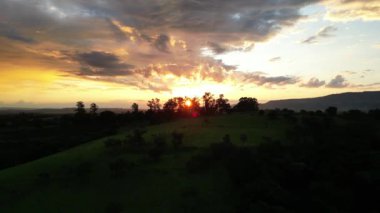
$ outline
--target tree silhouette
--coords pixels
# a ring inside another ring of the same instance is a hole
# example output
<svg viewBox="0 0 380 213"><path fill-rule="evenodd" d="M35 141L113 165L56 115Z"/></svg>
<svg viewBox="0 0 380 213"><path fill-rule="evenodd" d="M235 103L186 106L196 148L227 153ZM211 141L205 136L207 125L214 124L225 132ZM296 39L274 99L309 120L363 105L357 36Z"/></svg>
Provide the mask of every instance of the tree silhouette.
<svg viewBox="0 0 380 213"><path fill-rule="evenodd" d="M210 113L214 110L215 104L215 100L213 96L214 95L209 92L206 92L203 96L202 98L204 103L204 108L206 113Z"/></svg>
<svg viewBox="0 0 380 213"><path fill-rule="evenodd" d="M185 99L182 97L175 97L174 100L176 102L177 106L177 112L183 112L185 107Z"/></svg>
<svg viewBox="0 0 380 213"><path fill-rule="evenodd" d="M98 107L96 103L91 103L90 108L90 114L92 115L96 115L98 110Z"/></svg>
<svg viewBox="0 0 380 213"><path fill-rule="evenodd" d="M228 102L229 100L224 98L224 95L222 94L220 94L218 99L216 101L216 108L218 112L225 112L229 111L231 107L229 103Z"/></svg>
<svg viewBox="0 0 380 213"><path fill-rule="evenodd" d="M156 98L154 99L153 99L149 101L148 102L147 106L148 106L150 111L156 112L160 111L161 108L160 99Z"/></svg>
<svg viewBox="0 0 380 213"><path fill-rule="evenodd" d="M176 101L174 100L176 99L170 99L164 104L163 109L165 112L174 113L176 108L177 108L178 105Z"/></svg>
<svg viewBox="0 0 380 213"><path fill-rule="evenodd" d="M132 113L138 113L139 109L139 105L137 103L133 103L132 106Z"/></svg>
<svg viewBox="0 0 380 213"><path fill-rule="evenodd" d="M241 99L240 97L238 104L234 106L234 110L237 111L243 112L244 111L258 111L259 107L258 108L258 103L256 98L246 97L242 97Z"/></svg>
<svg viewBox="0 0 380 213"><path fill-rule="evenodd" d="M191 99L191 109L194 111L199 111L200 109L200 102L199 98L195 97Z"/></svg>
<svg viewBox="0 0 380 213"><path fill-rule="evenodd" d="M82 115L86 113L85 106L85 105L82 101L78 101L76 104L76 108L75 111L77 115Z"/></svg>

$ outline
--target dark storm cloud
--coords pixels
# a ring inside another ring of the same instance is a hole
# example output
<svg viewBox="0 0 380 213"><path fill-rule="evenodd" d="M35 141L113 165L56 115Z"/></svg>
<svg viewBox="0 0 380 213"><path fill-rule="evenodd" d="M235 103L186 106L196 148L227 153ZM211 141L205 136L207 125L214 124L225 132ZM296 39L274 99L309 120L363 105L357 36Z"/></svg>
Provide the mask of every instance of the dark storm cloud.
<svg viewBox="0 0 380 213"><path fill-rule="evenodd" d="M318 42L320 38L324 38L333 36L333 34L332 33L337 31L338 29L336 27L332 26L327 26L322 29L315 35L311 36L303 41L302 42L302 43L307 44L311 44L316 43Z"/></svg>
<svg viewBox="0 0 380 213"><path fill-rule="evenodd" d="M14 27L16 31L11 35L2 35L16 42L25 44L43 40L44 44L35 49L36 54L43 53L47 49L55 51L68 50L66 60L61 57L51 58L53 65L57 59L57 66L64 60L68 61L65 65L70 68L64 70L78 70L73 72L84 77L101 76L95 79L103 80L118 76L125 76L129 78L127 82L139 82L144 79L149 82L144 84L135 83L134 86L157 91L161 88L166 91L165 86L170 85L159 77L170 73L178 77L210 79L216 82L222 82L233 75L237 67L229 67L212 58L204 57L201 53L202 48L209 48L215 55L235 51L246 51L251 50L256 42L265 41L276 35L283 29L293 25L303 17L298 11L303 7L321 0L270 0L266 1L258 0L183 0L110 0L106 1L98 0L91 1L81 0L1 0L0 5L0 21ZM243 80L260 85L285 85L298 83L298 78L286 76L269 77L264 75L250 75ZM319 37L325 37L333 31L321 31ZM124 61L124 55L133 65ZM125 53L121 59L121 52ZM116 80L121 83L125 81Z"/></svg>
<svg viewBox="0 0 380 213"><path fill-rule="evenodd" d="M46 27L51 26L57 23L71 22L75 23L75 20L86 18L98 18L111 17L120 21L124 24L141 30L170 29L178 30L193 33L206 33L210 36L219 36L219 40L229 41L233 40L237 41L243 39L241 36L245 39L258 41L265 40L279 31L285 26L289 26L293 24L302 17L299 13L299 9L308 4L318 2L318 0L299 0L295 1L285 0L273 0L269 1L249 0L237 0L233 1L221 0L206 0L202 1L190 0L180 0L176 1L168 0L159 1L151 0L146 1L124 0L94 1L87 1L29 0L22 0L16 1L4 0L0 5L5 16L20 25L29 26Z"/></svg>
<svg viewBox="0 0 380 213"><path fill-rule="evenodd" d="M33 38L26 35L15 29L7 24L3 23L2 24L0 19L0 36L2 36L8 39L15 41L22 42L27 44L31 44L36 43L36 39L35 41Z"/></svg>
<svg viewBox="0 0 380 213"><path fill-rule="evenodd" d="M326 87L331 88L344 88L350 86L348 82L346 80L342 75L338 75L330 81L326 86Z"/></svg>
<svg viewBox="0 0 380 213"><path fill-rule="evenodd" d="M95 51L91 51L93 52L76 53L72 55L69 55L73 60L78 62L81 66L80 70L79 75L84 75L91 76L95 75L104 76L112 76L127 75L131 74L131 70L134 66L123 62L115 55L110 53Z"/></svg>
<svg viewBox="0 0 380 213"><path fill-rule="evenodd" d="M74 55L74 58L78 61L84 64L86 64L94 67L103 68L130 68L133 66L126 64L122 63L120 59L115 55L111 53L102 52L98 51L91 51L93 52L78 53Z"/></svg>
<svg viewBox="0 0 380 213"><path fill-rule="evenodd" d="M311 78L307 83L299 85L302 87L313 88L318 88L326 84L326 82L318 79L319 78Z"/></svg>
<svg viewBox="0 0 380 213"><path fill-rule="evenodd" d="M25 43L30 44L36 43L36 41L32 38L25 36L15 31L11 31L3 33L3 36L9 39Z"/></svg>

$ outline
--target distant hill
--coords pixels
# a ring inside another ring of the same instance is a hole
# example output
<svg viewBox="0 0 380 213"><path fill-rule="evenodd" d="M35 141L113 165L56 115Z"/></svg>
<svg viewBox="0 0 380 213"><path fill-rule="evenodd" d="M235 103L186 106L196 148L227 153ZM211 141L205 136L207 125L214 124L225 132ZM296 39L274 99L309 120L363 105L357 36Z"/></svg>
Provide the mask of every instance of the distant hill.
<svg viewBox="0 0 380 213"><path fill-rule="evenodd" d="M52 108L42 108L38 109L32 108L0 108L0 114L11 114L26 113L45 114L70 114L74 113L74 108L60 108L56 109ZM116 113L120 113L128 111L126 110L128 109L116 108L101 108L100 107L99 112L108 111L112 111Z"/></svg>
<svg viewBox="0 0 380 213"><path fill-rule="evenodd" d="M296 110L323 110L330 106L334 106L338 108L338 110L342 111L354 109L358 109L364 111L377 108L380 109L380 91L376 91L372 92L368 92L348 93L336 94L320 97L315 98L295 99L278 100L270 101L260 106L264 109L286 108Z"/></svg>

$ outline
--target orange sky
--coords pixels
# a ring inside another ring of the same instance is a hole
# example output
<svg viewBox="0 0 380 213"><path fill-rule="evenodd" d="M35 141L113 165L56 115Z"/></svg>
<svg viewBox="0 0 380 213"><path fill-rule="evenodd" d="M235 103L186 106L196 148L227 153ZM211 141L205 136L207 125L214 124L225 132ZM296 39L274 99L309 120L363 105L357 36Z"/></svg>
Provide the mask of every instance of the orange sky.
<svg viewBox="0 0 380 213"><path fill-rule="evenodd" d="M223 94L233 102L243 96L255 97L261 102L278 99L314 97L351 91L380 90L380 38L380 2L375 0L359 1L306 0L285 2L278 0L268 2L241 0L221 2L217 7L212 0L186 3L184 8L185 1L149 1L145 4L137 4L131 0L118 1L110 0L105 5L100 1L79 2L75 1L42 0L35 4L28 0L0 1L0 107L71 107L76 101L95 102L104 107L129 107L134 101L144 105L147 100L157 97L165 101L172 96L201 96L205 92Z"/></svg>

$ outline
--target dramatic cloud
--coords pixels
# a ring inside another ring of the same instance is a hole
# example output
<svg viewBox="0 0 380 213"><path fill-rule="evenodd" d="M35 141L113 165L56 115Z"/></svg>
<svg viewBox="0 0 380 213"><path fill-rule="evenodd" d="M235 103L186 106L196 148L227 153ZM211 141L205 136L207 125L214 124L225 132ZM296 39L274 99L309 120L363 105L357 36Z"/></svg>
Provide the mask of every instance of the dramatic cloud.
<svg viewBox="0 0 380 213"><path fill-rule="evenodd" d="M332 33L338 30L337 29L337 28L333 26L328 26L323 28L315 35L311 36L303 41L302 42L302 43L307 44L311 44L316 43L318 42L320 38L324 38L333 36Z"/></svg>
<svg viewBox="0 0 380 213"><path fill-rule="evenodd" d="M299 83L299 78L282 75L273 77L255 73L236 78L238 74L237 67L227 66L214 58L230 52L254 50L255 43L267 41L277 35L284 29L292 26L305 17L300 12L301 8L313 4L322 2L322 0L272 0L268 1L252 0L237 0L233 1L221 0L106 0L87 1L81 0L1 0L0 5L0 60L18 64L20 58L39 62L43 61L54 69L94 80L113 82L154 91L168 91L173 82L180 79L197 81L206 80L221 83L227 80L242 81L260 86L289 85ZM332 26L328 26L302 43L316 43L319 39L331 36L338 29ZM377 6L376 0L366 4L360 4L353 0L339 1L335 8L344 8L354 4L362 10L375 10L379 8L370 9L366 6ZM281 61L281 57L276 57L269 60L271 62ZM335 81L330 85L338 85ZM322 82L308 82L317 84Z"/></svg>
<svg viewBox="0 0 380 213"><path fill-rule="evenodd" d="M326 83L326 87L331 88L344 88L349 86L349 84L346 80L342 75L338 75L333 79L327 84Z"/></svg>
<svg viewBox="0 0 380 213"><path fill-rule="evenodd" d="M311 78L307 83L303 84L301 84L301 87L314 88L318 88L324 85L325 85L325 81L322 81L317 78Z"/></svg>
<svg viewBox="0 0 380 213"><path fill-rule="evenodd" d="M122 62L116 55L110 53L95 51L91 51L93 52L77 53L72 56L72 59L78 62L81 66L79 74L82 75L91 76L95 75L96 76L104 76L102 75L110 76L127 75L131 73L130 69L133 68L133 65L127 64Z"/></svg>

